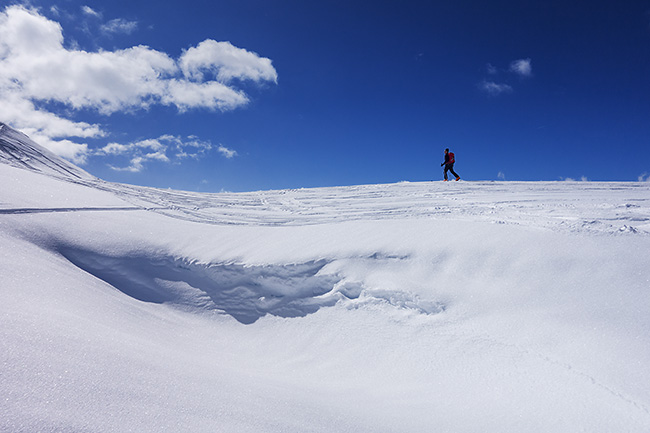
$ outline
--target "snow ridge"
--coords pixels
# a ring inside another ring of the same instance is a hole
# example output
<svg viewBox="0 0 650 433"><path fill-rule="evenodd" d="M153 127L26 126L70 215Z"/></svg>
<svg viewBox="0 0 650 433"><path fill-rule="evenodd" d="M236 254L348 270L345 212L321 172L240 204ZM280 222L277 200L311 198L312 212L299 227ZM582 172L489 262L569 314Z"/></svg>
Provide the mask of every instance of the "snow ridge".
<svg viewBox="0 0 650 433"><path fill-rule="evenodd" d="M0 161L13 166L27 169L52 176L73 180L96 180L96 178L75 165L68 162L36 143L24 134L13 129L0 121Z"/></svg>

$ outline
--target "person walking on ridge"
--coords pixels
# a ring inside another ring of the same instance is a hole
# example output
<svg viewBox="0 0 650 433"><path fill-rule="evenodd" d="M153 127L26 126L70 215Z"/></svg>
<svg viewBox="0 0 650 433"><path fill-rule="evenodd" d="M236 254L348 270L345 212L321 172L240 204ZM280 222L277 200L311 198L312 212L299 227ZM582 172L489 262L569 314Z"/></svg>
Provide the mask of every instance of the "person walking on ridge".
<svg viewBox="0 0 650 433"><path fill-rule="evenodd" d="M452 175L454 175L456 181L460 180L460 176L453 170L453 168L455 161L455 157L453 152L449 152L448 147L444 152L444 161L441 165L441 167L444 166L444 181L448 181L447 171L450 171Z"/></svg>

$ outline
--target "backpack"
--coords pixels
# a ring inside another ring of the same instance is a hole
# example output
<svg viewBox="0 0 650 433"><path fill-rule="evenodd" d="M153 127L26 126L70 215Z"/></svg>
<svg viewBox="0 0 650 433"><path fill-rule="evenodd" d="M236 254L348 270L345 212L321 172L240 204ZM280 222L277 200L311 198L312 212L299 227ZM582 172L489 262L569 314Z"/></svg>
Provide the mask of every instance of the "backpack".
<svg viewBox="0 0 650 433"><path fill-rule="evenodd" d="M448 153L449 157L449 163L455 163L455 156L453 152L450 152Z"/></svg>

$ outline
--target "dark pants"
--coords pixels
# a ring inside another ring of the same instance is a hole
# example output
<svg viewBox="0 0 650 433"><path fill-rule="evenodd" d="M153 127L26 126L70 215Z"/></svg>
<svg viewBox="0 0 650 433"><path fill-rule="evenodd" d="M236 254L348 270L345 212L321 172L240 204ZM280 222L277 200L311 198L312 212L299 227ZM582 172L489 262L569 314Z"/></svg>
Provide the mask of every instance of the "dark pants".
<svg viewBox="0 0 650 433"><path fill-rule="evenodd" d="M459 178L459 176L453 169L454 164L452 163L450 164L446 164L444 167L444 179L447 180L448 178L447 173L449 170L454 177Z"/></svg>

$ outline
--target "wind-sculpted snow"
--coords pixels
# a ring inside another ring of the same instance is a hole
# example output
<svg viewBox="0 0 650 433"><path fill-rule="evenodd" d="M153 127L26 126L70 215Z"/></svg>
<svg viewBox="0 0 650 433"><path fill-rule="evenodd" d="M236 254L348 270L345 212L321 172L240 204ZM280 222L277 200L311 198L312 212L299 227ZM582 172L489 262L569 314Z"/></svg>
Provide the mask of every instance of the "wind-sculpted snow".
<svg viewBox="0 0 650 433"><path fill-rule="evenodd" d="M335 274L328 274L322 270L330 263L325 260L296 264L280 265L248 266L236 264L200 264L166 257L128 256L112 257L94 252L64 248L60 253L81 269L102 280L129 296L147 302L170 304L192 310L216 310L224 312L244 324L250 324L267 314L283 317L302 317L342 301L351 308L374 303L383 303L425 314L431 314L443 311L443 306L438 303L421 301L417 296L399 291L383 290L367 290L359 283L347 281ZM382 256L374 255L366 260L382 261Z"/></svg>

